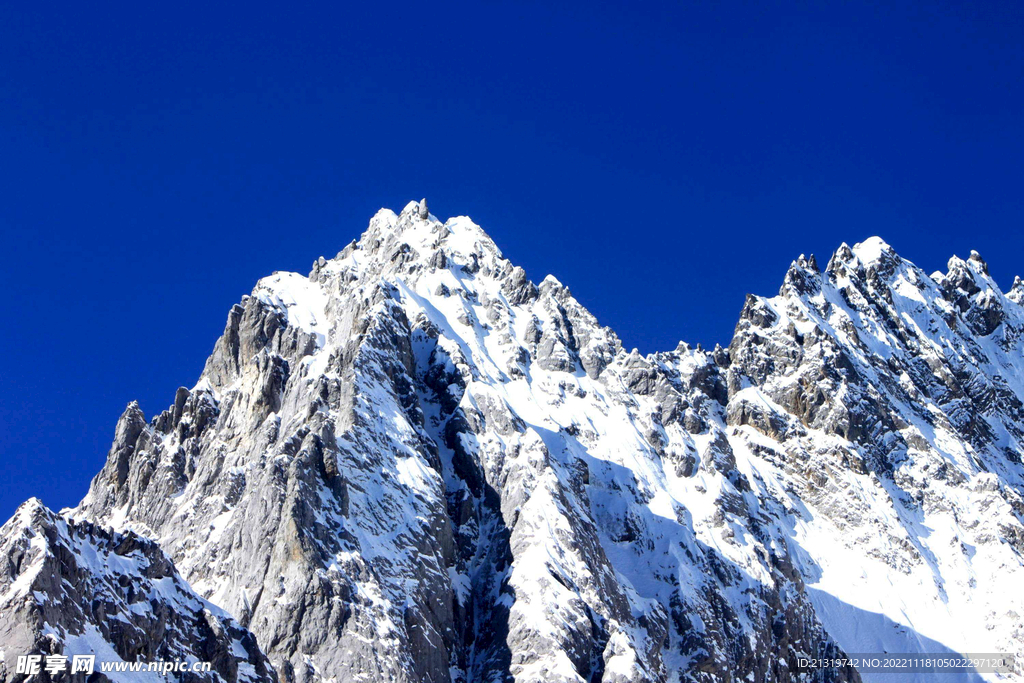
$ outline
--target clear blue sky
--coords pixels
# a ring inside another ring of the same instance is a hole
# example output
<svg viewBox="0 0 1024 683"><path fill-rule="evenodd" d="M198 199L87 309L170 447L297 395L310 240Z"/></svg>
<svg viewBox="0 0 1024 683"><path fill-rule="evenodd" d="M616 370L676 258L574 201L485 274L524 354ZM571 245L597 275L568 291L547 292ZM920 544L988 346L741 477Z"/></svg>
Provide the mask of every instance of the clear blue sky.
<svg viewBox="0 0 1024 683"><path fill-rule="evenodd" d="M178 385L193 385L233 303L273 269L306 272L316 256L333 254L361 232L374 211L426 195L435 215L471 215L535 281L552 272L630 346L648 353L686 341L727 344L745 293L774 294L791 259L814 251L823 262L838 244L879 234L929 271L943 267L950 254L979 250L1004 288L1023 267L1024 211L1024 15L1018 3L686 3L332 3L333 7L171 5L5 4L0 29L0 228L3 237L0 429L0 518L31 494L55 508L76 503L103 462L116 419L130 399L138 399L149 417L169 404Z"/></svg>

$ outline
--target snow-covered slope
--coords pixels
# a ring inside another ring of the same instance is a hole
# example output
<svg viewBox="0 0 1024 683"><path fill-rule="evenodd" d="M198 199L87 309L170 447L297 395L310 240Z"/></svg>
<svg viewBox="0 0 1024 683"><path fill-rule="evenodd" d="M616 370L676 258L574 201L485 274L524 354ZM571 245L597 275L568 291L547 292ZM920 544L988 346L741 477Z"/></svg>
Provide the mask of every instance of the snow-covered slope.
<svg viewBox="0 0 1024 683"><path fill-rule="evenodd" d="M278 680L252 634L240 626L223 611L194 594L173 568L173 564L154 543L131 534L116 534L84 522L74 523L48 510L36 498L26 502L0 530L0 681L49 680L86 680L84 673L70 674L72 655L95 655L93 681L165 681L158 672L101 672L101 663L115 664L125 662L211 663L210 672L188 671L176 676L179 680L225 683L271 683ZM53 677L44 670L30 677L17 673L17 656L33 654L67 656L65 671Z"/></svg>
<svg viewBox="0 0 1024 683"><path fill-rule="evenodd" d="M852 248L840 246L823 275L804 259L794 263L777 298L749 298L731 348L729 413L740 423L786 446L776 466L788 475L810 469L798 497L808 512L794 517L795 560L806 577L819 618L847 652L1013 652L1022 657L1024 596L1019 587L1024 577L1022 446L1024 317L1018 280L1008 296L1002 294L976 252L967 261L951 258L948 272L929 276L897 255L880 239L874 238ZM775 405L791 431L782 438L763 426L773 413Z"/></svg>
<svg viewBox="0 0 1024 683"><path fill-rule="evenodd" d="M108 461L73 516L133 530L157 540L196 590L251 629L285 681L706 681L858 680L850 668L801 677L796 659L870 651L1020 652L1024 539L1020 434L1024 427L1023 284L1002 295L978 258L951 261L949 273L928 277L877 240L837 251L825 273L801 257L775 299L749 298L729 349L632 354L551 276L536 286L466 217L439 222L414 201L401 212L379 211L364 234L334 258L317 260L309 277L279 273L264 280L234 309L198 383L148 424L134 404L122 415Z"/></svg>

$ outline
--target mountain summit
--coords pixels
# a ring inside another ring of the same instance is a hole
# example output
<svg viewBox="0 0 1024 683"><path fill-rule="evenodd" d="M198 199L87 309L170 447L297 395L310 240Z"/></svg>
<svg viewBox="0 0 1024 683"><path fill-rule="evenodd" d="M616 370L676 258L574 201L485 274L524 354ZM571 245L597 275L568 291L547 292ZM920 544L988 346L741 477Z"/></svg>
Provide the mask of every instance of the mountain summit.
<svg viewBox="0 0 1024 683"><path fill-rule="evenodd" d="M850 667L802 673L797 661L860 652L1013 652L1024 662L1024 465L1024 284L1002 293L979 255L950 259L948 272L927 275L878 238L836 250L823 272L813 257L793 262L776 298L748 297L729 348L632 354L552 276L535 285L468 217L438 221L422 201L375 214L366 232L331 259L318 258L308 276L275 272L235 305L196 385L178 389L171 407L149 420L133 402L118 421L108 458L85 498L61 523L151 539L203 603L217 606L253 636L281 681L565 682L871 680ZM28 570L16 563L0 574L0 594ZM109 648L128 657L115 637Z"/></svg>

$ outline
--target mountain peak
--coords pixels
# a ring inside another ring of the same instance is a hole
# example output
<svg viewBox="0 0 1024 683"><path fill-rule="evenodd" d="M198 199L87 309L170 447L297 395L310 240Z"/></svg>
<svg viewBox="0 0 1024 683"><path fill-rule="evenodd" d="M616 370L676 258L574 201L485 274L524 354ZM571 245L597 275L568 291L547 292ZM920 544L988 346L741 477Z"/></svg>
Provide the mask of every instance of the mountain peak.
<svg viewBox="0 0 1024 683"><path fill-rule="evenodd" d="M855 244L852 251L865 266L875 263L884 259L898 258L894 249L880 237L876 236L872 236L862 242Z"/></svg>

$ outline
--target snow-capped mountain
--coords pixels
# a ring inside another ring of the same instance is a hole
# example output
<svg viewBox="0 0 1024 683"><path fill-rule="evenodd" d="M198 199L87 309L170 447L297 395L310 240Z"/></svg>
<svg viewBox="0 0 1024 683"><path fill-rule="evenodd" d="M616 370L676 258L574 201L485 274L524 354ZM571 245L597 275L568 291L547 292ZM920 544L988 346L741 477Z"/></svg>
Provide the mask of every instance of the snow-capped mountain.
<svg viewBox="0 0 1024 683"><path fill-rule="evenodd" d="M363 236L332 259L319 259L308 276L276 272L235 306L196 386L179 389L171 407L148 422L134 403L120 419L106 464L67 523L105 525L155 540L201 598L224 609L253 634L282 681L560 682L886 680L850 667L801 674L797 659L874 652L1024 652L1024 465L1024 283L1002 294L977 254L929 277L877 238L836 252L823 273L812 258L794 261L776 298L748 297L729 349L678 348L648 356L631 353L551 276L536 286L466 217L441 222L414 201L400 213L380 210Z"/></svg>

